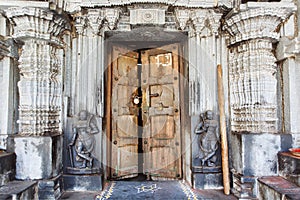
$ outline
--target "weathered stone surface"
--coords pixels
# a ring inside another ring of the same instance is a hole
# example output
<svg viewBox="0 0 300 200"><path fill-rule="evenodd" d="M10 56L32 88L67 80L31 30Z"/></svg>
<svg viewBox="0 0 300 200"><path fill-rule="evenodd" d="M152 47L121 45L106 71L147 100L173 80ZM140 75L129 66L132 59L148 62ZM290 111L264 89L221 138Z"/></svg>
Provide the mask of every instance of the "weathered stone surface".
<svg viewBox="0 0 300 200"><path fill-rule="evenodd" d="M56 177L51 179L39 181L38 184L38 195L39 199L45 199L50 200L50 199L54 200L59 199L63 192L63 189L62 176L60 175Z"/></svg>
<svg viewBox="0 0 300 200"><path fill-rule="evenodd" d="M278 153L279 167L279 174L284 177L288 180L300 186L300 158L293 155L289 152L280 152L282 153Z"/></svg>
<svg viewBox="0 0 300 200"><path fill-rule="evenodd" d="M35 194L36 188L36 182L32 181L13 181L1 187L0 188L0 196L1 200L3 197L9 197L13 199L36 199L36 192Z"/></svg>
<svg viewBox="0 0 300 200"><path fill-rule="evenodd" d="M96 174L92 175L63 175L63 180L64 190L69 191L69 190L78 191L101 191L102 189L102 174Z"/></svg>
<svg viewBox="0 0 300 200"><path fill-rule="evenodd" d="M262 134L233 134L230 136L231 146L231 151L234 153L231 159L233 171L233 189L232 189L236 196L247 197L256 197L257 192L256 187L256 179L261 176L269 175L278 175L278 166L277 153L281 151L286 151L290 146L292 142L291 135L287 134L280 135L276 134L269 134L266 133Z"/></svg>
<svg viewBox="0 0 300 200"><path fill-rule="evenodd" d="M196 189L222 189L223 187L223 182L222 173L193 173L193 178L194 182L193 183L193 187Z"/></svg>
<svg viewBox="0 0 300 200"><path fill-rule="evenodd" d="M16 168L16 157L14 153L8 153L0 152L0 187L4 185L10 181L14 179Z"/></svg>
<svg viewBox="0 0 300 200"><path fill-rule="evenodd" d="M33 137L25 136L23 137L15 137L14 139L15 145L14 149L17 156L16 165L16 178L21 180L32 179L48 179L58 175L62 168L62 141L61 136L51 137L43 136L45 137Z"/></svg>

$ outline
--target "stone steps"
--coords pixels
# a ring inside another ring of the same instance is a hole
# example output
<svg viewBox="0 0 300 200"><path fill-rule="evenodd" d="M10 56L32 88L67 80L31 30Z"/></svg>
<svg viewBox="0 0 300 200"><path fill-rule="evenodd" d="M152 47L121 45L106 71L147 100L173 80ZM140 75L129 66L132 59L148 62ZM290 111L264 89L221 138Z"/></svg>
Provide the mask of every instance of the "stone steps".
<svg viewBox="0 0 300 200"><path fill-rule="evenodd" d="M299 200L300 198L300 187L294 183L291 182L282 177L278 176L266 176L268 177L263 177L258 179L259 199L265 200L263 199L282 200Z"/></svg>
<svg viewBox="0 0 300 200"><path fill-rule="evenodd" d="M36 199L36 189L37 183L34 181L12 181L0 187L0 199Z"/></svg>

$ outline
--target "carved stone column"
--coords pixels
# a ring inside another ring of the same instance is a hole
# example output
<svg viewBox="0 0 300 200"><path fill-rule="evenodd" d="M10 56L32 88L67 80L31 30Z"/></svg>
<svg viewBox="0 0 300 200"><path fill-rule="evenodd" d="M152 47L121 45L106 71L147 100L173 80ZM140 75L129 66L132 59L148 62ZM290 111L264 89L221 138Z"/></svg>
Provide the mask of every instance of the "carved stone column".
<svg viewBox="0 0 300 200"><path fill-rule="evenodd" d="M188 60L189 66L189 114L191 117L191 122L192 152L192 167L193 187L199 189L222 189L222 179L220 157L220 150L215 151L217 159L214 164L207 165L200 159L204 159L203 152L200 146L201 141L201 137L194 132L198 123L201 121L199 114L206 112L207 110L211 110L216 114L218 113L217 106L217 97L216 93L217 89L216 75L217 68L217 64L221 64L218 56L220 56L220 50L219 52L221 37L219 34L220 20L223 13L219 13L212 9L187 9L177 8L175 11L176 18L179 26L182 30L189 29L189 42L188 40L189 50ZM215 114L215 119L218 119Z"/></svg>
<svg viewBox="0 0 300 200"><path fill-rule="evenodd" d="M72 140L73 132L72 126L76 123L78 113L83 110L95 116L95 122L100 133L94 135L95 145L94 149L92 153L94 159L92 169L98 169L102 167L102 157L103 153L102 142L102 119L104 112L104 77L105 72L104 57L105 53L104 44L104 30L114 30L119 14L119 9L102 8L88 9L83 12L77 13L74 16L74 26L75 30L73 39L72 40L72 75L71 82L72 87L71 98L68 121L65 128L66 132L64 136L65 144L69 144ZM102 186L101 179L103 173L99 171L91 173L87 170L78 169L78 166L72 166L73 171L68 170L72 164L71 165L70 155L65 145L64 160L64 166L66 174L63 177L68 188L64 189L73 190L80 186L84 190L101 190ZM81 178L84 178L85 185L83 188ZM74 171L80 171L80 175L73 172Z"/></svg>
<svg viewBox="0 0 300 200"><path fill-rule="evenodd" d="M34 8L27 7L27 8L16 7L7 9L6 14L10 21L13 27L13 33L12 37L23 43L19 60L20 80L18 84L19 92L19 133L14 139L15 145L14 150L17 155L17 167L16 178L21 179L45 179L54 177L60 174L62 166L61 162L62 152L61 153L62 139L60 136L62 132L61 127L62 93L62 83L63 57L64 53L63 48L63 43L60 37L63 32L70 27L67 20L64 17L46 9Z"/></svg>
<svg viewBox="0 0 300 200"><path fill-rule="evenodd" d="M267 6L265 4L259 5L259 3L249 3L240 5L240 11L236 13L233 12L227 15L225 19L224 28L229 32L230 36L228 43L229 55L229 62L228 67L229 72L231 123L231 129L230 142L232 151L233 193L239 197L254 197L257 195L256 182L257 177L277 174L277 153L288 148L283 144L288 145L289 135L273 134L278 132L278 118L277 113L278 105L277 100L278 96L277 91L277 71L276 58L274 54L274 46L279 38L279 27L284 20L291 14L294 8L293 4L286 3L282 4L280 3ZM287 142L282 143L283 139Z"/></svg>

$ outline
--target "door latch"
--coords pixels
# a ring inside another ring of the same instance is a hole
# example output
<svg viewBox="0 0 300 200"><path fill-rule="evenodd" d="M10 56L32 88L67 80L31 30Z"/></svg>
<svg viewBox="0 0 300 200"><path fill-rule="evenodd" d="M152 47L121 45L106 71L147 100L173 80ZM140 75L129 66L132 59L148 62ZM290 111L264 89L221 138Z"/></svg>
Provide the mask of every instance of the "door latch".
<svg viewBox="0 0 300 200"><path fill-rule="evenodd" d="M158 97L160 95L157 93L153 93L155 94L150 94L150 97Z"/></svg>

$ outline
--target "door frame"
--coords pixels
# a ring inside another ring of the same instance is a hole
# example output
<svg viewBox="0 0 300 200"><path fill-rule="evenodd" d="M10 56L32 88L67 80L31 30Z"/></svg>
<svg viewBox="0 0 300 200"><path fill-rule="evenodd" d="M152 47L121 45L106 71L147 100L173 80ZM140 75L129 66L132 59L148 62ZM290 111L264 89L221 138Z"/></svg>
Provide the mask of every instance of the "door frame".
<svg viewBox="0 0 300 200"><path fill-rule="evenodd" d="M188 60L186 55L187 45L188 47L187 41L174 41L159 45L155 47L150 47L154 49L167 44L172 44L179 43L179 66L178 68L180 76L179 83L179 88L180 110L180 119L181 123L180 127L181 147L181 167L182 179L187 180L191 185L191 169L186 167L184 162L189 162L192 160L191 156L186 157L186 151L189 151L188 155L191 155L191 145L186 145L186 138L183 133L190 132L190 122L191 120L188 114L188 98L189 94L188 85ZM118 42L106 42L105 63L106 69L104 74L105 78L105 108L105 118L104 123L105 131L104 129L105 137L103 148L105 156L104 154L103 160L106 165L103 171L104 173L104 179L108 180L112 179L111 168L112 136L112 115L111 111L112 99L112 69L113 65L112 56L113 46L123 44ZM133 51L138 49L132 49Z"/></svg>

